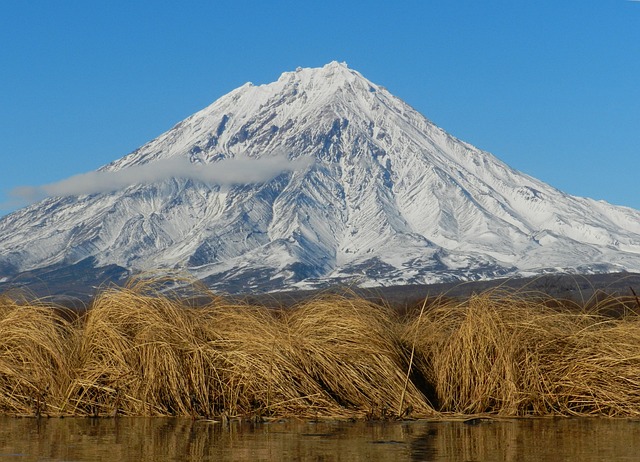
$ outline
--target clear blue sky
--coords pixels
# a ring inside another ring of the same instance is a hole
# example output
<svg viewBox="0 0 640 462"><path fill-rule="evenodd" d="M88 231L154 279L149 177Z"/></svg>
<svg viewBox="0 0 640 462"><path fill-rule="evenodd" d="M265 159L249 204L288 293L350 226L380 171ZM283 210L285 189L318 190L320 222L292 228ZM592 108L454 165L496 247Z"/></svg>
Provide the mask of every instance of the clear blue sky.
<svg viewBox="0 0 640 462"><path fill-rule="evenodd" d="M0 216L9 212L8 191L17 186L45 184L97 168L128 153L245 82L268 83L296 67L319 67L332 60L345 61L373 82L383 85L451 134L488 151L514 167L567 192L640 209L640 2L625 0L508 0L334 1L311 2L289 1L93 1L5 0L0 7Z"/></svg>

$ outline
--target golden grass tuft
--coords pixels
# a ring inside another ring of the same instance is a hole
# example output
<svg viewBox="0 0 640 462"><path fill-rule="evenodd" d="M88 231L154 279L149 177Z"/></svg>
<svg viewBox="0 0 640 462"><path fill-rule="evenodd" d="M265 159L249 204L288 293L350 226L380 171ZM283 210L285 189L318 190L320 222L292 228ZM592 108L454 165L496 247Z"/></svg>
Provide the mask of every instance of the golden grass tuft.
<svg viewBox="0 0 640 462"><path fill-rule="evenodd" d="M211 418L314 417L390 418L412 416L498 414L507 416L586 415L636 417L640 415L640 318L635 298L619 299L604 297L578 305L534 294L490 291L461 300L432 298L420 309L401 317L397 311L350 294L319 296L287 308L276 309L229 301L202 291L199 306L164 291L158 281L133 281L128 287L102 289L86 312L79 314L5 296L0 297L0 413L17 415L186 416Z"/></svg>
<svg viewBox="0 0 640 462"><path fill-rule="evenodd" d="M309 300L293 310L288 318L289 341L297 362L306 374L319 384L342 408L366 411L375 417L392 415L400 408L400 414L415 412L422 415L435 413L423 395L413 383L409 383L401 404L408 365L407 351L399 341L397 320L391 310L357 298L342 296L330 296Z"/></svg>
<svg viewBox="0 0 640 462"><path fill-rule="evenodd" d="M187 308L183 308L178 302L168 297L144 294L144 287L129 287L122 289L107 289L94 300L83 321L77 349L76 377L70 395L74 404L71 414L115 415L119 413L127 415L187 415L191 409L191 373L195 326Z"/></svg>
<svg viewBox="0 0 640 462"><path fill-rule="evenodd" d="M407 325L407 335L419 338L417 348L421 372L435 385L440 411L465 414L494 413L513 416L532 415L587 415L636 416L640 411L640 319L633 313L616 318L599 314L602 307L592 306L590 311L549 307L549 300L534 294L487 292L460 302L448 302L434 307L419 323L415 319ZM607 310L613 301L607 299Z"/></svg>
<svg viewBox="0 0 640 462"><path fill-rule="evenodd" d="M0 297L0 413L40 415L50 413L59 413L64 406L64 397L71 373L70 361L73 355L74 333L69 323L48 307L37 305L24 306L7 297Z"/></svg>

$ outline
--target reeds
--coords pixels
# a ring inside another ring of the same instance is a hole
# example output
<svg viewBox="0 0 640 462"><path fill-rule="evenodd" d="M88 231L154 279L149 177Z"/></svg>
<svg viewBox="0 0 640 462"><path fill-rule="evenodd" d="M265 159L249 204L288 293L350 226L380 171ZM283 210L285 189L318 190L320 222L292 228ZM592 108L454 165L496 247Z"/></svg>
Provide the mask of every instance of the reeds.
<svg viewBox="0 0 640 462"><path fill-rule="evenodd" d="M402 317L393 309L349 294L319 296L289 308L275 309L228 301L204 292L200 300L210 301L193 307L180 297L157 291L153 283L135 281L127 287L104 289L82 315L3 296L0 300L0 413L18 415L166 416L173 415L217 419L279 417L397 418L490 413L511 416L575 415L640 416L640 320L634 300L605 298L576 305L532 294L492 291L460 300L438 298Z"/></svg>

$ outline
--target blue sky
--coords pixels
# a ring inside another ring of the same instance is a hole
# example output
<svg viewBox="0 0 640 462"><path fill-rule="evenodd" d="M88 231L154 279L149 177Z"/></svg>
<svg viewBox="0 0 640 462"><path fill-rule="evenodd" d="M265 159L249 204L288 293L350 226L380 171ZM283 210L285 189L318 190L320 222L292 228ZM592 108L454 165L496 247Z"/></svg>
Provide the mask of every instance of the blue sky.
<svg viewBox="0 0 640 462"><path fill-rule="evenodd" d="M6 0L0 7L0 215L15 209L8 193L13 187L42 185L95 169L125 155L248 80L258 85L276 80L281 73L299 67L319 67L333 60L344 61L375 83L383 85L454 136L489 151L513 167L572 194L591 197L640 209L640 2L625 0L441 1L241 1L30 1Z"/></svg>

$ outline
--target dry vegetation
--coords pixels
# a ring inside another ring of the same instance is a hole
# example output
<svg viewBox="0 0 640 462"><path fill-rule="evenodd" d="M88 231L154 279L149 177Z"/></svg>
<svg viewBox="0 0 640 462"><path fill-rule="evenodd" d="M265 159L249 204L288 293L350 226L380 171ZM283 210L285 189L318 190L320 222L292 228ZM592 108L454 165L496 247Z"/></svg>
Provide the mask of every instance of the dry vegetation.
<svg viewBox="0 0 640 462"><path fill-rule="evenodd" d="M182 299L157 292L153 282L133 281L129 287L103 290L84 313L0 296L0 413L15 415L163 416L176 415L198 418L327 417L379 418L490 414L509 416L583 415L640 417L640 321L638 300L601 297L579 305L524 293L490 291L461 301L442 298L427 300L404 313L348 294L318 296L288 308L279 309L236 303L203 292L209 302L195 306Z"/></svg>

